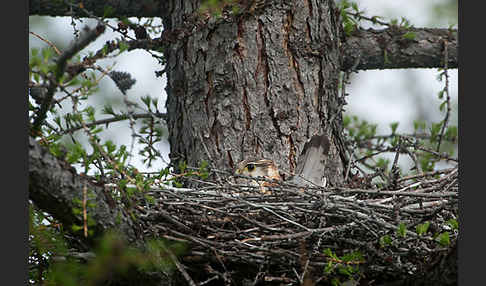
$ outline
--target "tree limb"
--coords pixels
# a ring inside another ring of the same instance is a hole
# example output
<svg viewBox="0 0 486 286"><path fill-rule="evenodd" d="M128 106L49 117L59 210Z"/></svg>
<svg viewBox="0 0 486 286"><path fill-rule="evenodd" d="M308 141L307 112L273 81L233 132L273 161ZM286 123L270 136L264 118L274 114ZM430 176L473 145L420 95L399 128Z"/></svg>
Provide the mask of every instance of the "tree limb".
<svg viewBox="0 0 486 286"><path fill-rule="evenodd" d="M82 6L82 7L90 11L95 15L100 17L107 16L119 17L123 16L130 17L160 17L165 14L164 1L153 0L145 1L132 0L122 1L115 1L111 0L107 1L83 0L56 1L46 0L29 0L29 15L50 16L71 16L86 17L86 15L79 9L74 8ZM66 1L70 5L66 5Z"/></svg>
<svg viewBox="0 0 486 286"><path fill-rule="evenodd" d="M40 146L32 137L29 137L29 198L39 207L53 216L63 224L66 230L74 232L70 229L74 225L83 225L83 220L82 211L76 212L75 209L82 210L83 189L84 183L88 188L88 202L87 213L88 217L92 219L95 225L89 225L87 230L94 230L94 234L88 238L86 242L91 243L93 239L101 235L108 229L115 228L125 236L127 240L136 244L137 240L134 224L129 215L118 204L109 203L109 199L103 187L94 184L86 177L76 174L76 171L65 162L58 159L48 152L45 148ZM77 237L82 237L81 232Z"/></svg>
<svg viewBox="0 0 486 286"><path fill-rule="evenodd" d="M447 45L448 53L448 68L458 68L458 41L457 30L424 28L417 28L403 29L396 27L391 27L383 30L358 30L345 41L342 51L343 55L343 62L342 69L345 71L352 69L359 70L382 69L407 68L438 68L444 66L444 45Z"/></svg>

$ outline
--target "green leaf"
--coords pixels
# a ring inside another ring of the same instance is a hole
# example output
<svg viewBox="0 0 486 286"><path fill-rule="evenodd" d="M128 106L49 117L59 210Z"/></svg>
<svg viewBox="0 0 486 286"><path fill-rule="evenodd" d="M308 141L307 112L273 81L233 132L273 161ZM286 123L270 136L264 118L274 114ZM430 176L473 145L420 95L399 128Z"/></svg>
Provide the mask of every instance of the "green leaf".
<svg viewBox="0 0 486 286"><path fill-rule="evenodd" d="M146 195L144 196L147 201L149 204L153 204L155 203L155 199L154 197L149 195Z"/></svg>
<svg viewBox="0 0 486 286"><path fill-rule="evenodd" d="M409 32L411 31L407 32L402 36L402 37L407 40L414 40L416 36L417 35L413 32Z"/></svg>
<svg viewBox="0 0 486 286"><path fill-rule="evenodd" d="M439 99L443 99L443 96L445 92L445 90L442 90L438 92L438 97Z"/></svg>
<svg viewBox="0 0 486 286"><path fill-rule="evenodd" d="M424 130L425 128L425 121L414 120L413 125L414 123L414 131L416 132L420 130Z"/></svg>
<svg viewBox="0 0 486 286"><path fill-rule="evenodd" d="M348 116L344 116L343 119L343 124L344 128L346 128L350 125L351 121L351 118Z"/></svg>
<svg viewBox="0 0 486 286"><path fill-rule="evenodd" d="M40 75L36 73L34 75L33 73L34 81L38 83L39 81L40 83Z"/></svg>
<svg viewBox="0 0 486 286"><path fill-rule="evenodd" d="M122 40L119 44L119 52L121 53L127 50L128 50L129 46L129 44L123 41Z"/></svg>
<svg viewBox="0 0 486 286"><path fill-rule="evenodd" d="M453 140L452 141L456 140L458 135L458 131L457 126L448 126L445 133L445 137L449 140Z"/></svg>
<svg viewBox="0 0 486 286"><path fill-rule="evenodd" d="M116 150L116 146L111 140L107 140L105 143L106 151L107 149L108 154L110 154Z"/></svg>
<svg viewBox="0 0 486 286"><path fill-rule="evenodd" d="M390 143L393 147L397 147L400 141L399 138L401 137L397 136L393 136L391 139Z"/></svg>
<svg viewBox="0 0 486 286"><path fill-rule="evenodd" d="M390 160L388 159L382 158L378 158L377 162L376 163L376 167L380 168L385 169L387 168L390 162Z"/></svg>
<svg viewBox="0 0 486 286"><path fill-rule="evenodd" d="M123 16L122 16L120 20L122 23L128 26L132 23L130 21L127 17Z"/></svg>
<svg viewBox="0 0 486 286"><path fill-rule="evenodd" d="M402 237L406 237L406 233L407 229L406 230L406 226L403 222L399 224L397 231L398 236Z"/></svg>
<svg viewBox="0 0 486 286"><path fill-rule="evenodd" d="M404 17L401 17L401 21L400 26L406 28L412 27L411 26L409 20Z"/></svg>
<svg viewBox="0 0 486 286"><path fill-rule="evenodd" d="M210 176L209 175L208 169L209 163L207 161L203 160L200 165L199 171L200 175L201 178L205 180L206 179Z"/></svg>
<svg viewBox="0 0 486 286"><path fill-rule="evenodd" d="M425 222L424 224L420 224L416 226L416 233L420 236L421 236L426 233L430 225L430 222Z"/></svg>
<svg viewBox="0 0 486 286"><path fill-rule="evenodd" d="M157 107L158 103L158 98L152 98L152 102L155 107Z"/></svg>
<svg viewBox="0 0 486 286"><path fill-rule="evenodd" d="M68 153L66 157L66 161L71 164L79 162L80 159L86 155L84 148L82 147L80 143L76 143L68 146Z"/></svg>
<svg viewBox="0 0 486 286"><path fill-rule="evenodd" d="M106 5L104 7L103 18L108 18L113 16L114 15L115 9L113 7Z"/></svg>
<svg viewBox="0 0 486 286"><path fill-rule="evenodd" d="M356 262L358 261L363 262L364 260L363 255L361 252L357 251L353 251L350 253L348 253L343 256L342 255L342 260L346 262L350 262L351 261Z"/></svg>
<svg viewBox="0 0 486 286"><path fill-rule="evenodd" d="M455 230L458 229L458 221L455 219L450 219L446 222L451 226L451 228Z"/></svg>
<svg viewBox="0 0 486 286"><path fill-rule="evenodd" d="M380 246L383 247L390 245L391 245L392 241L389 235L385 235L381 237L380 238L379 243L380 241Z"/></svg>
<svg viewBox="0 0 486 286"><path fill-rule="evenodd" d="M439 109L441 112L445 110L444 109L447 103L447 101L445 101L441 103L439 107Z"/></svg>
<svg viewBox="0 0 486 286"><path fill-rule="evenodd" d="M431 134L431 141L434 142L435 142L440 131L442 126L442 122L438 122L440 123L432 123L430 130Z"/></svg>
<svg viewBox="0 0 486 286"><path fill-rule="evenodd" d="M420 158L420 162L421 166L423 172L426 172L433 171L435 164L433 160L432 159L432 155L428 153L426 153Z"/></svg>
<svg viewBox="0 0 486 286"><path fill-rule="evenodd" d="M346 0L342 0L344 1L341 1L340 5L342 10L345 10L350 7L350 3Z"/></svg>
<svg viewBox="0 0 486 286"><path fill-rule="evenodd" d="M324 273L326 274L330 274L332 273L334 269L334 265L333 265L332 261L328 261L328 263L326 265L324 269Z"/></svg>
<svg viewBox="0 0 486 286"><path fill-rule="evenodd" d="M347 267L341 267L343 266L339 267L338 268L338 273L346 276L351 276L352 274Z"/></svg>
<svg viewBox="0 0 486 286"><path fill-rule="evenodd" d="M446 232L441 233L436 239L437 242L443 246L446 246L450 245L450 239L449 232L446 231Z"/></svg>
<svg viewBox="0 0 486 286"><path fill-rule="evenodd" d="M43 50L41 51L44 62L46 62L46 64L48 60L52 57L53 53L51 49L49 48L43 48L45 49L41 49Z"/></svg>
<svg viewBox="0 0 486 286"><path fill-rule="evenodd" d="M37 57L39 52L39 49L37 48L33 48L32 47L31 52L32 57Z"/></svg>
<svg viewBox="0 0 486 286"><path fill-rule="evenodd" d="M143 103L148 107L146 108L150 108L151 100L150 96L146 95L148 96L142 96L141 99Z"/></svg>
<svg viewBox="0 0 486 286"><path fill-rule="evenodd" d="M330 248L326 248L323 252L325 255L337 260L338 260L338 259L337 255L333 252L332 251Z"/></svg>
<svg viewBox="0 0 486 286"><path fill-rule="evenodd" d="M372 23L375 24L376 24L378 20L382 19L382 17L378 16L372 16L371 19Z"/></svg>
<svg viewBox="0 0 486 286"><path fill-rule="evenodd" d="M335 277L333 279L332 277L331 284L333 286L340 286L341 284L340 280L338 279L340 278Z"/></svg>
<svg viewBox="0 0 486 286"><path fill-rule="evenodd" d="M105 105L102 110L102 113L105 114L116 115L116 114L113 109L112 106L106 105Z"/></svg>
<svg viewBox="0 0 486 286"><path fill-rule="evenodd" d="M104 45L101 50L101 52L102 56L106 56L108 52L108 45Z"/></svg>
<svg viewBox="0 0 486 286"><path fill-rule="evenodd" d="M356 26L353 22L349 21L346 21L344 24L343 28L346 35L349 36L353 33L356 27Z"/></svg>
<svg viewBox="0 0 486 286"><path fill-rule="evenodd" d="M399 124L399 122L394 122L390 124L390 126L392 130L392 134L395 134L398 126Z"/></svg>
<svg viewBox="0 0 486 286"><path fill-rule="evenodd" d="M75 77L69 81L67 85L68 86L72 86L77 85L81 82L80 81L78 77Z"/></svg>

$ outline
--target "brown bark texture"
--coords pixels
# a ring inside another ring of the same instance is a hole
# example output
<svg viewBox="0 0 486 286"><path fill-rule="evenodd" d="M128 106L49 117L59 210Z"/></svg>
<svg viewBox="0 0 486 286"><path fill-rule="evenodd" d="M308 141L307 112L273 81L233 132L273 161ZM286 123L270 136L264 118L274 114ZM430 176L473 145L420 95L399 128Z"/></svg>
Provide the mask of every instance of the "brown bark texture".
<svg viewBox="0 0 486 286"><path fill-rule="evenodd" d="M340 146L341 116L338 94L341 34L338 12L333 1L269 1L265 9L244 14L237 18L212 25L208 23L207 27L172 45L166 50L168 83L167 88L168 97L167 101L169 137L171 148L171 159L176 162L183 161L192 166L197 166L203 159L212 162L214 168L227 169L234 168L235 164L248 157L262 157L274 160L284 172L293 173L300 153L306 141L314 134L327 134L331 141L326 174L331 184L338 184L343 178L342 144ZM187 15L196 12L198 1L168 1L168 15L163 21L167 29L173 30L182 25Z"/></svg>

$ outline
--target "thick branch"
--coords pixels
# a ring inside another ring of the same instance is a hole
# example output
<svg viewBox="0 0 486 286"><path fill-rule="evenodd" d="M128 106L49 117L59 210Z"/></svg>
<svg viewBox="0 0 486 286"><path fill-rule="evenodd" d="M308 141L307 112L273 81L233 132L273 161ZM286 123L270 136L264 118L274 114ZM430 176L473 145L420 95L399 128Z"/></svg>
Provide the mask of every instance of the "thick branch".
<svg viewBox="0 0 486 286"><path fill-rule="evenodd" d="M382 30L358 30L351 36L346 41L343 47L343 63L342 70L348 70L352 68L358 70L381 69L404 68L438 68L444 66L444 45L448 44L448 68L458 68L458 43L457 30L421 28L402 29L393 27Z"/></svg>
<svg viewBox="0 0 486 286"><path fill-rule="evenodd" d="M143 1L134 0L120 1L109 0L105 1L85 0L81 1L77 0L57 1L47 0L29 0L29 15L52 16L69 16L74 15L80 17L87 17L86 14L76 7L80 7L81 2L84 8L97 16L101 17L105 16L110 17L160 17L166 13L164 7L164 1L153 0ZM72 6L66 4L65 2L72 4Z"/></svg>
<svg viewBox="0 0 486 286"><path fill-rule="evenodd" d="M131 242L137 241L133 223L130 217L127 213L114 203L110 203L110 199L105 191L102 187L92 184L89 179L77 174L75 170L66 163L56 158L52 155L44 148L39 145L32 137L29 137L29 198L39 207L52 215L64 225L66 230L70 230L73 225L83 225L82 207L83 193L83 187L86 186L88 191L88 205L87 210L88 218L93 219L94 226L89 225L87 229L94 230L93 238L102 235L103 231L110 229L115 228L124 235Z"/></svg>

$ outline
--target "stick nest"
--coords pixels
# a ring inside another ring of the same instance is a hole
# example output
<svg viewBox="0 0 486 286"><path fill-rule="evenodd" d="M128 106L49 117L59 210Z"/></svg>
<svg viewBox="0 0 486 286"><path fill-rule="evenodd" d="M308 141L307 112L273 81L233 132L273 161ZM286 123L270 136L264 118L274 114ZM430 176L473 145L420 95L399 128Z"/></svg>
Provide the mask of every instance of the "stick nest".
<svg viewBox="0 0 486 286"><path fill-rule="evenodd" d="M196 189L170 187L163 185L150 191L156 202L149 207L140 209L145 235L186 243L191 247L180 259L182 264L198 264L207 277L233 282L239 270L254 273L254 285L258 281L277 281L281 283L302 283L311 276L314 282L329 281L329 277L343 275L354 279L380 277L400 277L411 275L425 275L429 270L438 265L455 250L458 231L454 224L458 216L458 168L454 168L432 173L405 177L398 180L396 186L384 189L334 188L303 188L282 182L271 188L271 194L262 194L258 188L225 183L207 182ZM342 272L348 265L358 271Z"/></svg>

